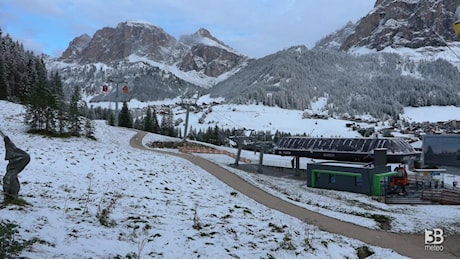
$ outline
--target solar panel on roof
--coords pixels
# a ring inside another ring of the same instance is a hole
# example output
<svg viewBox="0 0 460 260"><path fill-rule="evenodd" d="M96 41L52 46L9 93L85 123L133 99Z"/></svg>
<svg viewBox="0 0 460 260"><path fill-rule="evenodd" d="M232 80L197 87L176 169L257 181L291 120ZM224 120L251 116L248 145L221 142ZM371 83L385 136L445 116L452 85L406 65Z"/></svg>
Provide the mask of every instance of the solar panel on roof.
<svg viewBox="0 0 460 260"><path fill-rule="evenodd" d="M346 161L350 158L354 158L354 160L366 160L368 161L372 159L374 149L379 149L383 148L387 149L387 155L394 158L395 162L401 162L405 157L410 156L420 158L420 153L416 152L410 144L403 139L391 138L321 138L299 137L284 137L279 142L278 146L275 147L275 154L279 154L283 155L287 154L297 156L316 158L329 158L333 157L338 160L337 158L345 158ZM285 152L289 150L289 154Z"/></svg>

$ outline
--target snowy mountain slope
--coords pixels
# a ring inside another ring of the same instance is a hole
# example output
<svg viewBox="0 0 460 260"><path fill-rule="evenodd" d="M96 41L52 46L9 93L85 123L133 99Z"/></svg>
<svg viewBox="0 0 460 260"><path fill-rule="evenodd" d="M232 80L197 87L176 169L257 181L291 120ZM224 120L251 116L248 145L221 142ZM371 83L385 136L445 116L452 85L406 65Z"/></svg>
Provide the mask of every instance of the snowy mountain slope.
<svg viewBox="0 0 460 260"><path fill-rule="evenodd" d="M353 47L366 47L370 49L382 50L387 47L397 48L406 47L414 49L427 46L438 47L446 46L446 42L454 42L456 38L453 28L454 14L456 7L460 4L460 0L417 0L413 1L401 0L377 0L373 9L364 17L358 21L353 33L349 36L345 38L340 48L342 50L348 50Z"/></svg>
<svg viewBox="0 0 460 260"><path fill-rule="evenodd" d="M349 23L339 30L321 40L312 51L302 46L295 46L256 60L251 60L235 51L202 28L193 34L183 36L178 40L172 39L160 28L140 22L122 22L115 28L104 28L92 38L96 43L119 42L120 32L125 32L136 39L122 40L136 43L146 35L159 35L157 43L141 42L145 45L112 46L109 53L121 54L124 60L112 61L102 68L94 64L69 64L65 70L61 67L63 63L49 63L49 68L61 70L69 88L80 84L87 97L95 96L94 101L114 100L116 93L102 94L100 88L109 75L118 74L128 77L130 90L124 98L146 101L163 100L180 96L186 91L203 94L210 93L214 97L224 97L228 103L245 104L258 103L292 109L308 109L311 102L325 95L329 95L327 112L336 118L346 115L356 115L369 114L380 119L396 118L408 106L458 106L460 102L457 88L460 51L451 27L451 22L456 1L430 1L385 0L376 2L375 7L364 17L355 24ZM88 40L84 36L81 41L76 41L74 46L69 45L69 50L79 49ZM344 50L348 53L333 51L328 53L323 49ZM155 46L155 51L161 50L161 55L148 51ZM99 52L105 52L107 47L100 44ZM88 59L101 56L96 51ZM443 60L453 64L455 68L445 64ZM129 67L140 68L138 73ZM113 55L112 59L121 58Z"/></svg>
<svg viewBox="0 0 460 260"><path fill-rule="evenodd" d="M246 63L247 57L239 53L216 38L204 28L199 29L196 33L182 36L178 41L162 29L149 23L137 21L126 21L118 24L115 28L107 27L98 30L92 38L87 35L78 36L69 45L60 58L46 60L47 68L51 71L58 71L65 80L64 86L69 94L75 85L79 85L86 94L95 95L93 88L102 84L107 81L109 76L116 76L120 75L128 78L133 88L130 94L139 99L160 100L169 96L145 97L142 92L135 90L142 83L136 82L138 75L129 68L141 65L162 74L169 74L176 79L167 83L170 88L167 94L177 96L182 93L180 86L192 84L205 89L224 79L238 70ZM141 75L153 85L159 83L157 75ZM89 71L88 68L99 67ZM105 64L101 68L98 64Z"/></svg>
<svg viewBox="0 0 460 260"><path fill-rule="evenodd" d="M85 139L52 139L27 134L21 120L24 110L18 105L0 101L2 129L16 145L31 154L32 161L19 176L22 186L19 196L31 205L1 205L1 221L9 221L20 226L15 240L29 240L36 236L42 241L14 257L37 258L116 258L120 257L163 258L270 258L356 258L356 248L363 245L361 242L317 230L312 226L262 206L240 194L236 193L201 169L183 160L169 156L137 150L128 146L129 140L134 133L127 129L119 129L107 126L104 122L95 121L97 141ZM371 246L375 258L401 258L402 256L389 250ZM194 216L198 216L202 229L194 229ZM7 162L0 161L4 168ZM104 220L97 216L107 216Z"/></svg>
<svg viewBox="0 0 460 260"><path fill-rule="evenodd" d="M448 105L460 105L458 86L460 75L457 68L446 60L425 58L420 55L418 60L406 58L397 52L375 52L358 55L350 53L327 50L309 50L303 46L296 46L251 62L246 68L226 80L219 83L210 90L211 97L225 97L226 101L239 104L254 103L259 103L291 109L308 109L310 102L320 97L328 96L328 114L335 117L339 117L347 113L351 115L363 114L367 113L379 119L394 118L402 112L402 108L407 106ZM450 54L443 51L444 55ZM441 57L441 53L436 57Z"/></svg>

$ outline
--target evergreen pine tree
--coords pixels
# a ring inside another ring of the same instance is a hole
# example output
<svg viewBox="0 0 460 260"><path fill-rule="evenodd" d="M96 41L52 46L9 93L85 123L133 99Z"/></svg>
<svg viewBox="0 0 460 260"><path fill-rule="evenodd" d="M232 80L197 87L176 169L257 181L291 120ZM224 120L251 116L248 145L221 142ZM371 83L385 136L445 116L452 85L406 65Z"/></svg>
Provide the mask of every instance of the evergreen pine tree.
<svg viewBox="0 0 460 260"><path fill-rule="evenodd" d="M161 131L160 129L161 134L174 137L176 136L174 123L173 118L173 113L171 109L169 109L166 114L163 115L160 126Z"/></svg>
<svg viewBox="0 0 460 260"><path fill-rule="evenodd" d="M110 112L108 118L108 124L111 126L115 126L115 117L113 112Z"/></svg>
<svg viewBox="0 0 460 260"><path fill-rule="evenodd" d="M8 88L6 80L6 72L4 62L2 58L2 56L0 56L0 100L7 100L8 96Z"/></svg>
<svg viewBox="0 0 460 260"><path fill-rule="evenodd" d="M79 136L81 128L80 123L80 115L79 104L81 97L80 93L80 89L77 85L75 88L74 86L74 91L71 97L70 108L69 114L70 124L70 133L75 136Z"/></svg>
<svg viewBox="0 0 460 260"><path fill-rule="evenodd" d="M134 121L133 128L141 130L144 130L144 128L145 122L144 124L144 119L142 119L136 118Z"/></svg>
<svg viewBox="0 0 460 260"><path fill-rule="evenodd" d="M133 126L133 122L132 117L129 111L128 106L126 101L124 101L123 104L122 108L119 115L119 126L122 127L132 128Z"/></svg>
<svg viewBox="0 0 460 260"><path fill-rule="evenodd" d="M163 135L167 135L167 130L166 115L163 115L161 119L160 125L160 129L159 133Z"/></svg>
<svg viewBox="0 0 460 260"><path fill-rule="evenodd" d="M146 112L146 116L144 122L144 131L151 132L153 132L154 128L153 122L152 119L152 115L151 110L149 105Z"/></svg>
<svg viewBox="0 0 460 260"><path fill-rule="evenodd" d="M94 133L95 135L95 129L93 123L91 119L87 117L85 123L85 136L88 138L95 139Z"/></svg>
<svg viewBox="0 0 460 260"><path fill-rule="evenodd" d="M52 74L50 82L51 87L51 91L55 97L56 101L57 113L57 120L59 132L61 135L64 134L66 128L68 123L67 121L66 112L66 108L65 95L64 95L62 82L58 72L52 73Z"/></svg>
<svg viewBox="0 0 460 260"><path fill-rule="evenodd" d="M54 97L51 93L48 87L43 83L38 83L36 87L32 89L32 91L28 98L25 118L32 131L39 131L44 130L49 132L53 132L54 121L55 119L54 114L54 110L56 107L56 102Z"/></svg>

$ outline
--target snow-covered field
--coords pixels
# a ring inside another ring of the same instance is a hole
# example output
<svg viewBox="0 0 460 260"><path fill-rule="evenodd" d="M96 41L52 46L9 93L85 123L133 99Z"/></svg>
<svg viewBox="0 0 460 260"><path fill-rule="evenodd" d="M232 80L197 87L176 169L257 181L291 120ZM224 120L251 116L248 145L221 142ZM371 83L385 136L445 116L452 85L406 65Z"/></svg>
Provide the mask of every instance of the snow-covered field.
<svg viewBox="0 0 460 260"><path fill-rule="evenodd" d="M18 256L26 258L114 258L119 257L164 258L335 258L356 258L356 248L365 244L359 241L320 231L316 227L263 206L231 189L201 169L186 161L170 156L137 150L129 146L129 140L134 134L132 130L109 127L103 121L96 121L96 141L83 138L55 139L27 134L23 121L23 111L22 106L0 101L0 119L2 131L10 137L16 146L31 154L31 162L19 176L21 183L20 197L30 204L25 206L1 205L0 221L10 221L19 225L16 240L29 240L36 237L41 240ZM375 253L372 258L399 258L404 257L390 250L369 246ZM7 161L0 161L0 168L5 169ZM4 157L4 150L0 149L0 157ZM198 223L202 229L192 227Z"/></svg>
<svg viewBox="0 0 460 260"><path fill-rule="evenodd" d="M429 107L408 107L404 108L404 116L408 121L415 122L433 122L455 120L460 120L460 107L450 106L431 106Z"/></svg>
<svg viewBox="0 0 460 260"><path fill-rule="evenodd" d="M206 172L187 161L171 156L138 150L129 147L129 140L134 134L132 130L109 127L103 121L95 121L97 141L82 138L54 139L27 134L23 121L23 107L0 100L0 129L12 139L16 146L31 154L31 162L19 176L21 183L20 197L32 205L25 206L8 205L1 207L0 221L13 221L20 225L17 239L40 238L44 242L35 244L17 257L34 258L108 258L136 256L143 258L323 258L357 258L355 249L365 244L359 241L321 231L315 227L261 205L228 187ZM392 217L392 231L415 232L430 228L443 228L447 232L460 232L460 206L398 206L379 203L364 195L307 188L303 182L242 172L226 166L234 160L224 155L201 155L233 171L255 185L291 202L324 214L372 228L378 228L374 220L360 216L364 213L380 214ZM370 258L400 258L404 257L390 250L369 246L376 253ZM285 163L280 157L266 155L263 160L274 163ZM162 136L148 134L144 141L165 140ZM244 152L242 156L255 160L259 157L251 152ZM7 161L1 160L0 168L6 169ZM4 158L4 150L0 148L0 157ZM193 228L196 223L200 224L201 229Z"/></svg>
<svg viewBox="0 0 460 260"><path fill-rule="evenodd" d="M227 155L195 153L195 155L205 158L218 164L230 171L240 176L250 183L292 203L313 211L348 222L374 229L380 229L379 224L369 215L374 214L387 216L392 219L390 232L419 233L425 229L442 228L446 233L455 234L460 233L460 206L422 205L391 205L379 202L366 195L340 191L308 188L305 181L288 178L268 176L263 174L250 173L228 166L236 161ZM289 168L291 157L284 157L268 154L264 154L264 165L269 165ZM259 153L243 150L240 156L250 159L254 164L258 163ZM149 134L144 139L144 146L153 141L163 140L164 136ZM300 158L300 164L303 169L311 159L305 158ZM454 178L459 179L459 177L446 173L446 181L451 183ZM217 149L224 149L236 154L237 150L232 148L224 148L216 146L211 146Z"/></svg>
<svg viewBox="0 0 460 260"><path fill-rule="evenodd" d="M326 113L323 110L327 100L324 98L319 98L317 102L312 103L312 108L304 111L300 110L290 110L253 104L251 105L244 105L226 104L221 98L217 99L211 98L208 95L200 97L196 104L216 102L222 102L222 104L212 106L212 108L206 116L203 124L198 123L204 112L191 112L189 115L189 127L205 130L209 127L218 126L225 129L243 129L261 131L269 131L273 134L277 131L289 132L292 134L306 134L315 137L354 137L361 136L356 132L345 126L351 121L331 118L326 120L322 119L302 118L303 112L322 114ZM180 102L179 98L172 100L145 102L140 102L136 100L131 100L128 104L129 109L139 109L147 107L149 105L173 105ZM179 119L183 121L179 126L183 129L186 115L185 110L177 107L174 110L174 120ZM98 102L93 105L114 109L116 104L113 102ZM361 127L374 127L374 124L361 123Z"/></svg>
<svg viewBox="0 0 460 260"><path fill-rule="evenodd" d="M200 97L196 104L216 102L222 102L221 104L212 106L211 110L206 116L203 124L199 124L199 118L203 116L203 112L191 112L189 115L189 127L205 130L209 127L213 127L216 125L223 128L234 129L243 129L261 131L269 131L273 134L277 131L289 132L292 134L306 134L313 137L361 137L359 133L346 126L347 123L357 123L351 121L331 118L327 119L302 118L303 113L307 112L311 114L324 114L327 99L323 97L311 104L312 109L304 110L290 110L260 105L244 105L226 104L223 99L219 98L215 99L208 95ZM433 122L455 120L460 120L460 107L450 106L432 106L428 107L404 107L404 113L400 116L410 122ZM173 105L181 101L178 99L160 101L142 102L132 99L128 104L129 109L141 109L151 105ZM174 120L181 119L180 129L184 128L186 114L184 109L174 108ZM358 125L363 128L374 127L376 130L380 128L389 127L389 125L379 123L378 125L361 122ZM99 102L92 105L115 109L115 102ZM366 119L373 119L368 115L362 115L361 118ZM392 133L396 136L400 136L400 133Z"/></svg>

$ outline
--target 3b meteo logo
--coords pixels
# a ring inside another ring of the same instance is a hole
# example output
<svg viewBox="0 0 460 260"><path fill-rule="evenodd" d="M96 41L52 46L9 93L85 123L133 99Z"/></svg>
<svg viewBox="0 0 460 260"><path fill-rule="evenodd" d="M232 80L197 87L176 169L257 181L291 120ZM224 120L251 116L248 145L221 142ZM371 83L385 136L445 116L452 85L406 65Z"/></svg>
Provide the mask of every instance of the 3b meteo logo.
<svg viewBox="0 0 460 260"><path fill-rule="evenodd" d="M425 229L425 250L428 251L443 251L443 247L442 244L444 241L443 230L441 229L435 228L431 230L429 230Z"/></svg>

